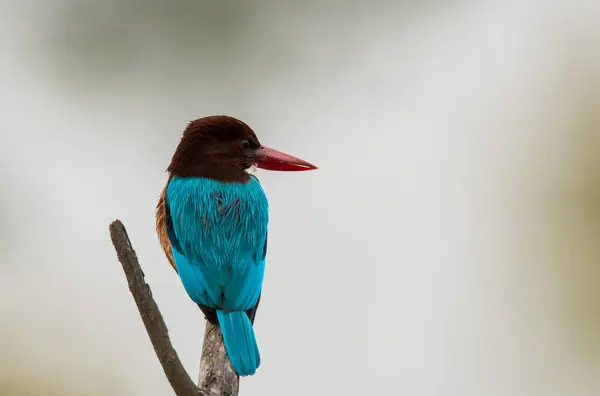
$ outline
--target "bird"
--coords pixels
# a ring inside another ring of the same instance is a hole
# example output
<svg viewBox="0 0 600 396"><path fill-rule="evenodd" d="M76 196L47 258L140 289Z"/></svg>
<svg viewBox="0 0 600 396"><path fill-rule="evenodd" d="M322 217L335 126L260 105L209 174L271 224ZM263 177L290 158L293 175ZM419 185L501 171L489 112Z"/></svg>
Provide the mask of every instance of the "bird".
<svg viewBox="0 0 600 396"><path fill-rule="evenodd" d="M253 167L274 171L305 171L318 169L314 164L261 144L254 131L244 122L231 116L217 115L200 118L189 122L167 168L168 180L160 195L156 210L156 230L160 244L170 264L178 275L184 288L191 300L199 306L207 321L220 327L226 351L233 368L240 377L254 375L261 362L260 354L253 326L261 295L266 261L269 214L268 199L257 177L249 172Z"/></svg>

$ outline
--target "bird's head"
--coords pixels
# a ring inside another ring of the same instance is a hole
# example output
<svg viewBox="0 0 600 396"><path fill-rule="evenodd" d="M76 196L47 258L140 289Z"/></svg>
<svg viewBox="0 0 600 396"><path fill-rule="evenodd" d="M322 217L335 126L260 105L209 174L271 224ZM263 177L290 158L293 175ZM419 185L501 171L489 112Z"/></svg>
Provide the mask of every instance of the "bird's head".
<svg viewBox="0 0 600 396"><path fill-rule="evenodd" d="M317 167L303 160L271 148L262 145L251 128L240 120L227 116L210 116L195 120L189 123L167 169L171 176L190 177L205 177L222 181L243 182L249 179L248 169L253 166L264 169L279 171L301 171L318 169Z"/></svg>

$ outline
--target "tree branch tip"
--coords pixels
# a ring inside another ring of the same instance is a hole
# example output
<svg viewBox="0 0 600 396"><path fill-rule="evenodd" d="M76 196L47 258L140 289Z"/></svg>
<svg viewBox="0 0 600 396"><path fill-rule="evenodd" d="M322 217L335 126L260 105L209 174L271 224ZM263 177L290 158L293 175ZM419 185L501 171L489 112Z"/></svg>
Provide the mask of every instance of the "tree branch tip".
<svg viewBox="0 0 600 396"><path fill-rule="evenodd" d="M116 219L110 223L109 228L110 231L117 230L120 228L124 229L124 225L123 224L119 219Z"/></svg>

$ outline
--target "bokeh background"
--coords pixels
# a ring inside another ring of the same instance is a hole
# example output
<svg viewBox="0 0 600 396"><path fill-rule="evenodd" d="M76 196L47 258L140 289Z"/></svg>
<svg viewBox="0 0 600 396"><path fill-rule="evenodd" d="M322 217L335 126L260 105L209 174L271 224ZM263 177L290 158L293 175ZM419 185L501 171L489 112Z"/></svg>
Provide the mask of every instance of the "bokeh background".
<svg viewBox="0 0 600 396"><path fill-rule="evenodd" d="M241 395L278 395L551 396L600 394L600 24L600 4L597 0L465 1L280 1L2 0L0 18L0 97L2 106L0 240L0 395L172 395L143 328L108 236L108 222L119 217L125 224L181 358L192 376L197 377L204 321L166 261L154 233L154 207L166 179L165 170L187 121L207 115L228 114L250 123L264 143L302 157L321 166L317 173L259 173L272 204L268 266L256 330L264 362L256 376L241 381Z"/></svg>

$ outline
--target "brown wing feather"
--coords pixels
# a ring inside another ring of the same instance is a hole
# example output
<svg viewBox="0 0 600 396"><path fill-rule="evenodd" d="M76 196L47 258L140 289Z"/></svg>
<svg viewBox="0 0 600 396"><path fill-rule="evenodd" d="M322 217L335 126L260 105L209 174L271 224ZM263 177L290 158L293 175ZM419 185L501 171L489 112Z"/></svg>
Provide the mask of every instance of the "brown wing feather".
<svg viewBox="0 0 600 396"><path fill-rule="evenodd" d="M167 229L167 216L166 193L167 187L166 185L161 193L156 209L156 231L162 248L170 264L177 273L177 269L174 262L174 261Z"/></svg>

